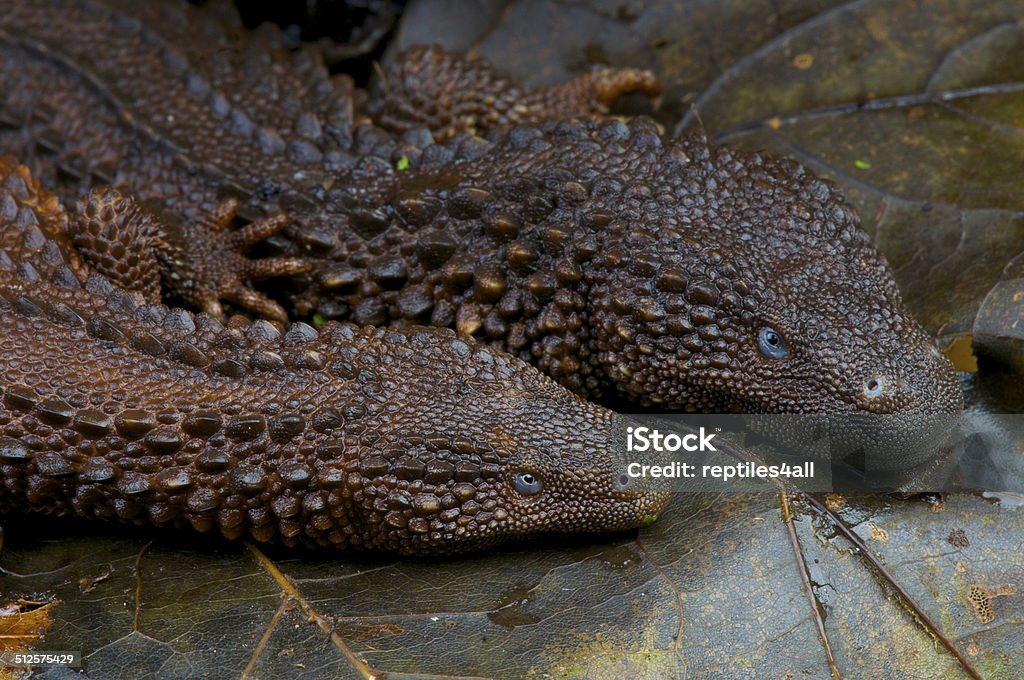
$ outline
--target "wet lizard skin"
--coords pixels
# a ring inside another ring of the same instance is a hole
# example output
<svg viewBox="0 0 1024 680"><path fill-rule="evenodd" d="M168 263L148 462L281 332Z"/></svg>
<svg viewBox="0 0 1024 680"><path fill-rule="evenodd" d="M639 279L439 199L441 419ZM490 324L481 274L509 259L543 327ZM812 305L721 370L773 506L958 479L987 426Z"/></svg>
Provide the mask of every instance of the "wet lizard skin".
<svg viewBox="0 0 1024 680"><path fill-rule="evenodd" d="M0 71L6 96L0 111L7 128L0 140L69 197L108 180L175 222L208 215L224 196L238 196L252 218L284 211L292 221L284 238L270 239L284 254L320 260L313 273L295 276L288 304L300 318L314 313L374 325L424 323L455 328L532 363L581 395L673 409L764 412L958 413L963 397L951 365L905 308L887 265L836 188L792 161L715 147L700 137L669 140L649 120L532 122L486 139L458 134L440 145L424 128L391 133L364 121L359 97L345 78L328 78L312 50L285 50L275 28L242 33L232 15L218 7L202 12L171 3L87 2L5 4L0 16ZM237 288L236 272L205 267L199 289ZM782 353L760 346L765 333L781 342Z"/></svg>
<svg viewBox="0 0 1024 680"><path fill-rule="evenodd" d="M668 495L623 481L612 451L624 418L574 396L528 365L441 328L391 330L329 324L318 331L300 322L282 331L272 323L235 317L224 324L209 316L147 303L88 270L66 238L85 222L148 219L127 200L106 190L92 194L72 216L36 185L25 167L0 158L0 337L0 511L39 510L99 519L221 531L226 537L352 549L379 549L414 555L456 552L539 534L618 530L638 526L664 508Z"/></svg>

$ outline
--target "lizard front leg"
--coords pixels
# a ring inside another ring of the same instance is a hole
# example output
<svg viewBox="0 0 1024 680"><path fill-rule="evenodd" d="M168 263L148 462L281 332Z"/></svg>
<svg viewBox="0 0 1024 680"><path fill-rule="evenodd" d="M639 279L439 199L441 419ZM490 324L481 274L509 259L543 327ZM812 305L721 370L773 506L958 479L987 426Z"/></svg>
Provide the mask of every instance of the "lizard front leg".
<svg viewBox="0 0 1024 680"><path fill-rule="evenodd" d="M223 315L222 302L231 302L260 316L281 321L287 321L287 314L281 306L251 286L252 281L307 272L313 267L311 262L297 258L250 259L245 253L248 248L280 230L287 222L285 215L278 213L253 222L237 230L230 229L239 206L235 198L226 199L209 214L194 222L173 228L136 204L133 199L112 188L95 189L78 202L76 214L70 222L70 237L73 244L94 269L122 288L140 293L147 301L159 301L162 288L179 297L187 304L215 316Z"/></svg>

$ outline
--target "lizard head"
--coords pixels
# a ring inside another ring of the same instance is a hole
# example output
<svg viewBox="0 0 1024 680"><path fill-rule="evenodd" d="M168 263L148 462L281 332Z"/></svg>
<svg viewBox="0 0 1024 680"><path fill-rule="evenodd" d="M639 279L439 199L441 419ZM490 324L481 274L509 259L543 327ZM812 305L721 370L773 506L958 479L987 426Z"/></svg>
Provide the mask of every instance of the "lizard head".
<svg viewBox="0 0 1024 680"><path fill-rule="evenodd" d="M954 368L906 308L888 266L837 189L795 163L709 146L702 138L689 138L665 144L659 165L666 177L651 192L667 200L620 201L620 219L609 224L605 243L616 244L594 259L594 283L589 290L596 361L620 393L642 404L671 409L758 413L884 414L899 416L926 413L959 414L964 400Z"/></svg>
<svg viewBox="0 0 1024 680"><path fill-rule="evenodd" d="M625 475L625 418L579 398L523 362L475 344L443 329L420 329L409 336L415 351L395 360L420 362L419 375L436 377L396 387L394 408L383 406L381 422L367 425L395 446L382 446L383 453L360 460L355 504L365 507L367 546L411 554L455 553L509 540L523 540L550 534L580 534L626 530L651 522L669 502L669 491Z"/></svg>

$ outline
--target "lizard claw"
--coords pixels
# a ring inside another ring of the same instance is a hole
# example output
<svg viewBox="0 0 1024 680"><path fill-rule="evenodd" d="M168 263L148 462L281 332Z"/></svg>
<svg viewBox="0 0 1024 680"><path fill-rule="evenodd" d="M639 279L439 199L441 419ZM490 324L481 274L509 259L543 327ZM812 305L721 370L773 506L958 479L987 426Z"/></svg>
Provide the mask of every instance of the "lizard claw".
<svg viewBox="0 0 1024 680"><path fill-rule="evenodd" d="M186 228L185 243L175 249L171 274L172 287L188 302L215 316L223 316L222 301L231 302L260 316L284 322L288 320L287 313L280 305L251 287L250 282L280 276L289 276L311 271L314 263L298 258L286 257L259 259L249 259L245 253L248 247L280 231L288 222L287 216L279 213L255 221L236 231L230 231L229 227L237 214L238 200L230 197L224 201L206 218Z"/></svg>

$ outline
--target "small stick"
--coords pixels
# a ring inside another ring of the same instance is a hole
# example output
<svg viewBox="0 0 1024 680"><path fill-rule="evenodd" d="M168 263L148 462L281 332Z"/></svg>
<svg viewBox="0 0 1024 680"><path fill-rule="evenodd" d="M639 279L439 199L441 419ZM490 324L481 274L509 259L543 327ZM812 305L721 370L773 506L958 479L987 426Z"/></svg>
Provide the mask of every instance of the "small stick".
<svg viewBox="0 0 1024 680"><path fill-rule="evenodd" d="M834 680L843 680L835 661L825 628L820 608L814 593L807 568L793 522L787 492L783 489L780 493L784 519L790 541L799 570L800 574L818 632L819 638L823 646L831 673Z"/></svg>

